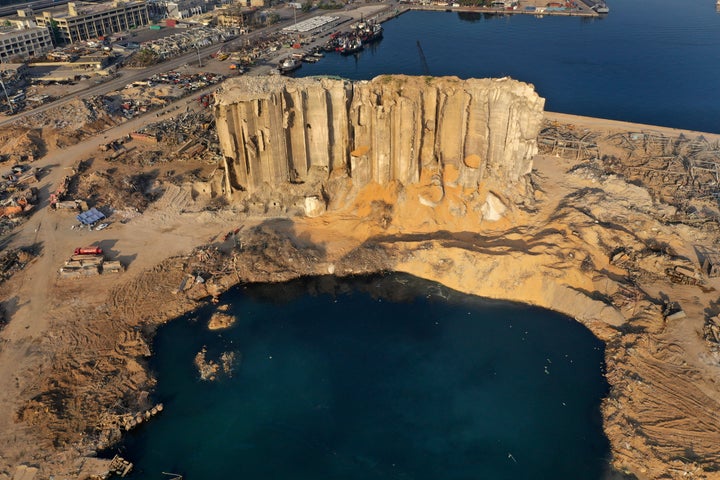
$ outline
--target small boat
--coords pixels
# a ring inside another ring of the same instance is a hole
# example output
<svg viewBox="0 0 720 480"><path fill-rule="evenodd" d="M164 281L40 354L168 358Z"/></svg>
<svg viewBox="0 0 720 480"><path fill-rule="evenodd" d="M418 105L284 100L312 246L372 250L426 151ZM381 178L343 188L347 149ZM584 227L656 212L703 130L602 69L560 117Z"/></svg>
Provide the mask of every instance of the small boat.
<svg viewBox="0 0 720 480"><path fill-rule="evenodd" d="M304 57L303 57L302 61L308 63L316 63L321 59L312 55L308 55Z"/></svg>
<svg viewBox="0 0 720 480"><path fill-rule="evenodd" d="M609 12L609 8L606 4L602 3L596 3L591 7L596 13L601 14L608 14Z"/></svg>
<svg viewBox="0 0 720 480"><path fill-rule="evenodd" d="M303 65L299 59L293 57L289 57L282 61L278 67L279 73L284 74L289 73L301 67Z"/></svg>

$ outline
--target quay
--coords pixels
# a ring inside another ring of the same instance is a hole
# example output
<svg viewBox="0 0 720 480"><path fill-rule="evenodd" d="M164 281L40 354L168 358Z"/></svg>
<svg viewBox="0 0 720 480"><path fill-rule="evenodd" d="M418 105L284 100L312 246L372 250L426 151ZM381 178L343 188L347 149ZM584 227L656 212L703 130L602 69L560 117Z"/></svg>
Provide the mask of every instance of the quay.
<svg viewBox="0 0 720 480"><path fill-rule="evenodd" d="M548 5L553 5L553 1L542 6L534 4L541 2L523 1L520 2L517 8L462 6L458 4L438 5L440 4L427 4L411 3L402 5L401 13L410 10L471 13L478 13L490 15L516 15L520 14L541 17L546 15L551 16L599 17L603 16L592 7L599 3L592 0L578 0L573 3L573 8L569 9L561 6L545 6Z"/></svg>

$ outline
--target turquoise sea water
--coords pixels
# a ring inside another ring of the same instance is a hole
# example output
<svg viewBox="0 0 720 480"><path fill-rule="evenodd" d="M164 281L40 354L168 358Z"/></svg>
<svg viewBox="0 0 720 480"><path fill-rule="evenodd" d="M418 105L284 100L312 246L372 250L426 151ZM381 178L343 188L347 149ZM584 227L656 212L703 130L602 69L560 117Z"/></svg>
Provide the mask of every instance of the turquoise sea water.
<svg viewBox="0 0 720 480"><path fill-rule="evenodd" d="M540 95L546 98L546 110L720 133L720 89L716 86L720 73L720 13L715 12L715 0L614 0L608 2L612 12L604 18L586 19L578 17L490 16L441 12L409 12L386 23L384 39L378 44L354 56L329 55L317 64L304 64L296 75L333 74L355 79L368 79L383 73L424 74L416 44L419 39L432 75L455 75L462 78L508 76L533 84Z"/></svg>
<svg viewBox="0 0 720 480"><path fill-rule="evenodd" d="M607 466L608 444L602 434L599 405L608 388L603 378L603 349L601 343L576 321L555 313L526 306L486 300L453 292L440 285L394 274L383 278L362 278L347 282L325 278L307 279L284 285L251 286L225 295L239 321L230 330L212 332L206 329L210 308L170 323L159 331L154 347L153 367L159 378L156 399L166 405L162 414L129 435L121 452L136 462L133 479L162 478L161 472L182 473L187 480L231 478L246 479L428 479L601 479ZM230 350L237 358L233 374L211 383L200 381L192 359L204 345L211 360Z"/></svg>

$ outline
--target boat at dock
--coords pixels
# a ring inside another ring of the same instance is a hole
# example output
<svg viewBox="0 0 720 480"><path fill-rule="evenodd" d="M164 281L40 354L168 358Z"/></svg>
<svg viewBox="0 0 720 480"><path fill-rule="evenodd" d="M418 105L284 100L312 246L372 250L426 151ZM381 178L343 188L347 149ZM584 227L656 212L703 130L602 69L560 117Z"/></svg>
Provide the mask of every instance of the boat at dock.
<svg viewBox="0 0 720 480"><path fill-rule="evenodd" d="M282 74L286 74L298 69L302 66L302 62L297 58L291 56L282 61L278 67L279 72Z"/></svg>
<svg viewBox="0 0 720 480"><path fill-rule="evenodd" d="M602 5L595 8L596 13L601 14L608 14L609 12L609 7L606 6L606 5Z"/></svg>
<svg viewBox="0 0 720 480"><path fill-rule="evenodd" d="M588 3L591 3L590 8L594 11L599 14L608 14L609 12L609 8L604 2L600 1L592 2L592 1Z"/></svg>
<svg viewBox="0 0 720 480"><path fill-rule="evenodd" d="M358 23L355 27L355 35L361 39L364 44L372 43L381 39L383 35L383 29L382 25L373 21L369 21L367 22L362 22Z"/></svg>
<svg viewBox="0 0 720 480"><path fill-rule="evenodd" d="M342 41L337 49L337 51L343 55L348 55L353 54L362 50L363 48L363 43L359 36L348 36Z"/></svg>

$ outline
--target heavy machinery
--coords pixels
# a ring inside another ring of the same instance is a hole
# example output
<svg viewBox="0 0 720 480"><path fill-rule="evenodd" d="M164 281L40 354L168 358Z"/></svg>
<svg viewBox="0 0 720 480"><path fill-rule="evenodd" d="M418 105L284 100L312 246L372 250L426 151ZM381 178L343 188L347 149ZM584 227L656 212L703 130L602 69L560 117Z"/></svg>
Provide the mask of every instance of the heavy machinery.
<svg viewBox="0 0 720 480"><path fill-rule="evenodd" d="M58 202L61 202L67 192L71 179L69 176L65 176L53 193L50 193L49 199L49 203L51 208L56 209Z"/></svg>

